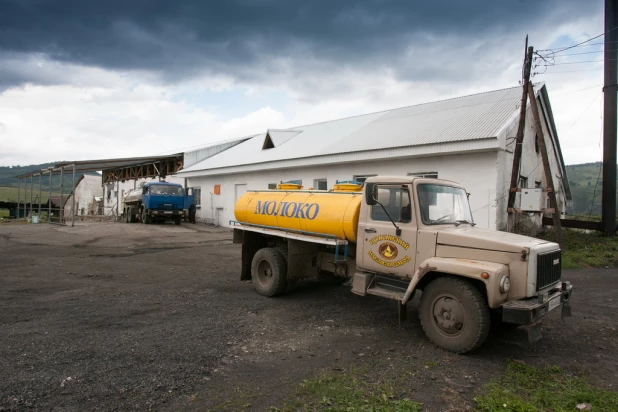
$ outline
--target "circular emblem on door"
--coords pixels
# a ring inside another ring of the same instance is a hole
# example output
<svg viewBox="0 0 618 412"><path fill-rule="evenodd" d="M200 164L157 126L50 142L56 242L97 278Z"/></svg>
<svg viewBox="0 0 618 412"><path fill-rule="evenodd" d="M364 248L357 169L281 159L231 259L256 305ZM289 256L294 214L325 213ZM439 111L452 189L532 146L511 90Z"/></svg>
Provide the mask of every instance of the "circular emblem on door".
<svg viewBox="0 0 618 412"><path fill-rule="evenodd" d="M392 243L388 242L384 242L379 246L378 251L381 257L382 257L387 260L391 260L395 258L398 254L398 250L396 246Z"/></svg>

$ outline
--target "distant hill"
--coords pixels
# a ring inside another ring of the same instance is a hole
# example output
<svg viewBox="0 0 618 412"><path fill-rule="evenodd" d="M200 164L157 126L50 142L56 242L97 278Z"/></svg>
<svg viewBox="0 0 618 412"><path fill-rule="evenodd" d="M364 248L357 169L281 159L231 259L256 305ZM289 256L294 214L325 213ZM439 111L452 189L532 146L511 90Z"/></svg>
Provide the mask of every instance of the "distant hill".
<svg viewBox="0 0 618 412"><path fill-rule="evenodd" d="M59 162L22 166L0 166L0 189L5 188L17 188L18 184L17 176L36 171L50 167ZM14 201L17 193L17 189L0 190L0 201ZM52 193L60 193L60 176L52 176ZM72 175L69 173L64 179L64 193L71 193ZM43 176L41 182L42 192L49 194L49 176ZM34 186L34 192L38 192L38 185L39 177L33 178ZM76 176L76 182L84 174L79 172ZM22 179L22 191L24 181ZM45 200L48 196L42 196ZM28 179L28 184L30 183L30 179Z"/></svg>
<svg viewBox="0 0 618 412"><path fill-rule="evenodd" d="M588 163L566 166L569 181L573 198L573 203L569 213L572 214L587 214L600 215L601 211L602 177L602 162L596 162L594 163Z"/></svg>

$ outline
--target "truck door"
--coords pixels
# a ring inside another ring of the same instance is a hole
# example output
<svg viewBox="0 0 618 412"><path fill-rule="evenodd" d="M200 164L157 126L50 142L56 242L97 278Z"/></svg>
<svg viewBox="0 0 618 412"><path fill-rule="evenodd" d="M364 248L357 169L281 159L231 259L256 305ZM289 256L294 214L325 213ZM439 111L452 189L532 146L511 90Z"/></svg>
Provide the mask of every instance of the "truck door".
<svg viewBox="0 0 618 412"><path fill-rule="evenodd" d="M376 191L378 204L371 206L363 205L360 212L365 215L360 217L358 231L358 241L359 252L357 256L357 264L360 268L371 272L392 274L399 277L410 278L414 272L416 253L417 225L414 218L412 198L409 185L393 184L376 184ZM402 230L400 236L396 236L396 229L391 220Z"/></svg>

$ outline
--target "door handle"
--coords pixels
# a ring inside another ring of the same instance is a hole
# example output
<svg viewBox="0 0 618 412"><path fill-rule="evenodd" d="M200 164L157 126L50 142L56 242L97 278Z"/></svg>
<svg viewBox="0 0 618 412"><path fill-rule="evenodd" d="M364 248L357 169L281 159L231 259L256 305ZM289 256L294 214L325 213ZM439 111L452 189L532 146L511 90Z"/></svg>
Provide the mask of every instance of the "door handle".
<svg viewBox="0 0 618 412"><path fill-rule="evenodd" d="M376 233L376 230L372 228L367 228L363 230L367 233Z"/></svg>

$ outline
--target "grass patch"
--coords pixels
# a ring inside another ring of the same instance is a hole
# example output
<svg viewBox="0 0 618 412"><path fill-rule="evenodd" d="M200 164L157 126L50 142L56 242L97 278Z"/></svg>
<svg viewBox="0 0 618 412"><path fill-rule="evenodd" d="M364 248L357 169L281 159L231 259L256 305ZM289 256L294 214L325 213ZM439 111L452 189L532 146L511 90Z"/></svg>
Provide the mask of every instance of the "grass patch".
<svg viewBox="0 0 618 412"><path fill-rule="evenodd" d="M389 381L377 383L371 383L363 379L354 370L337 374L325 373L316 379L303 381L294 397L294 401L281 408L272 407L270 411L284 412L299 411L325 411L329 412L338 411L381 412L413 412L422 410L421 404L402 396L397 396L398 391L394 382Z"/></svg>
<svg viewBox="0 0 618 412"><path fill-rule="evenodd" d="M614 262L618 261L618 237L604 237L599 232L585 233L579 231L567 229L563 229L563 244L562 265L563 269L583 268L610 267L614 267ZM549 230L543 238L554 242L556 239L554 230Z"/></svg>
<svg viewBox="0 0 618 412"><path fill-rule="evenodd" d="M18 187L12 187L0 186L0 201L17 202L18 196ZM26 196L26 202L30 202L30 189L24 190L24 188L22 187L19 195L22 207L23 209L24 200L24 196ZM39 201L39 196L38 186L35 185L35 188L32 193L33 195L33 203L38 205ZM48 201L49 195L49 191L42 190L41 195L41 203L45 205ZM52 192L52 196L58 196L58 193ZM65 193L65 197L69 197L69 194Z"/></svg>
<svg viewBox="0 0 618 412"><path fill-rule="evenodd" d="M8 218L9 216L9 210L7 209L0 209L0 218Z"/></svg>
<svg viewBox="0 0 618 412"><path fill-rule="evenodd" d="M594 411L618 411L618 394L595 388L581 378L572 376L555 366L541 369L521 363L509 362L504 376L500 379L486 385L484 389L485 394L474 398L480 411L484 412L497 411L537 412L554 411L575 411L578 404L587 403L592 405Z"/></svg>

